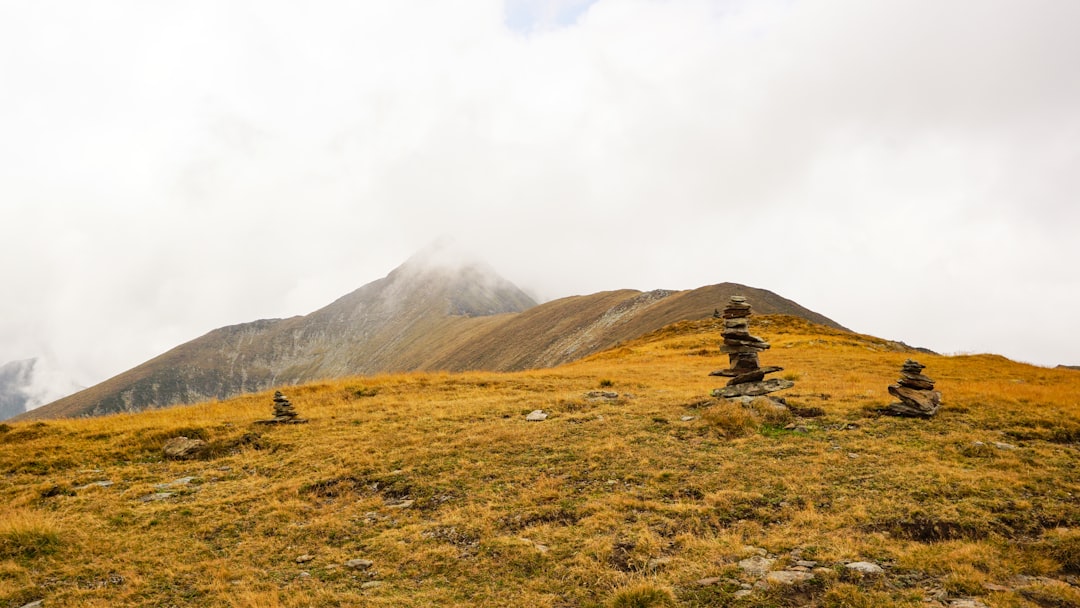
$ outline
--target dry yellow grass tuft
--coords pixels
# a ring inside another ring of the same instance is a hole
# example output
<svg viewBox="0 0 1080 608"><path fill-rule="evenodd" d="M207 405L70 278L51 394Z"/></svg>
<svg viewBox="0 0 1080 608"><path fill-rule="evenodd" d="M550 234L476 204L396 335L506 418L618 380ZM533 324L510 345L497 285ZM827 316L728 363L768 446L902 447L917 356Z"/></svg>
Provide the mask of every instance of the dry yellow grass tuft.
<svg viewBox="0 0 1080 608"><path fill-rule="evenodd" d="M798 412L820 408L825 416L795 420L797 429L766 408L739 408L707 397L722 380L706 375L726 363L719 351L719 327L711 320L680 323L569 366L528 372L384 375L282 388L309 424L269 428L252 424L270 415L270 392L201 405L102 418L0 425L0 607L46 599L47 605L280 607L319 606L922 606L970 595L991 606L1075 606L1080 555L1080 371L1041 369L992 356L947 357L915 354L894 343L778 316L754 318L755 333L773 342L761 362L782 367L798 384L785 395ZM932 420L895 419L877 415L905 357L922 361L944 395L944 407ZM757 581L737 564L760 549L772 556L774 571L817 561L814 579L800 586L764 585L741 594ZM162 443L177 435L204 439L212 445L207 459L179 463L162 459ZM883 575L858 575L844 565L865 560L884 567ZM535 408L550 414L544 422L524 421Z"/></svg>

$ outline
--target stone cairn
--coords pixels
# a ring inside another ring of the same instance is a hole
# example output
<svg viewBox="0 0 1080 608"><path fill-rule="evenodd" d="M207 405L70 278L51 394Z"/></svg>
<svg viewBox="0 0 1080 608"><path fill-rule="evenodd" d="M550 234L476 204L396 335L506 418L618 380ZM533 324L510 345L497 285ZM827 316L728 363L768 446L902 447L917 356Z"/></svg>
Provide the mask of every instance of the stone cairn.
<svg viewBox="0 0 1080 608"><path fill-rule="evenodd" d="M921 373L925 366L911 359L904 361L901 371L901 376L897 383L888 386L888 392L899 399L899 403L890 404L883 409L884 413L897 416L929 418L936 414L940 407L941 395L939 391L934 390L934 381Z"/></svg>
<svg viewBox="0 0 1080 608"><path fill-rule="evenodd" d="M308 422L308 420L300 418L291 402L284 395L281 391L276 391L273 400L273 418L268 420L261 420L256 422L259 424L299 424Z"/></svg>
<svg viewBox="0 0 1080 608"><path fill-rule="evenodd" d="M727 386L713 390L712 395L719 398L735 398L763 396L775 391L791 388L795 383L784 379L764 379L766 374L782 371L781 367L774 366L760 367L757 354L771 347L764 340L749 333L749 318L751 314L751 308L745 297L736 295L731 297L721 316L724 320L722 352L729 354L730 369L714 371L709 375L716 376L730 377Z"/></svg>

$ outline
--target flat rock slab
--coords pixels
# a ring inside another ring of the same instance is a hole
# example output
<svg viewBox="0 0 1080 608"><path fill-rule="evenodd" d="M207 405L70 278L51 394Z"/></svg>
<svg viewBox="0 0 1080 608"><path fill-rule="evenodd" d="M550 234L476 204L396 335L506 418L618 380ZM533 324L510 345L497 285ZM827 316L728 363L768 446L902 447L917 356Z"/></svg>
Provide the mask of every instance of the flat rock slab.
<svg viewBox="0 0 1080 608"><path fill-rule="evenodd" d="M794 382L783 379L771 379L760 382L753 382L722 387L712 391L712 396L722 398L727 398L747 396L753 397L765 395L771 392L787 389L794 386Z"/></svg>
<svg viewBox="0 0 1080 608"><path fill-rule="evenodd" d="M204 455L209 449L207 442L200 439L190 439L185 436L180 436L171 439L164 444L163 449L164 455L166 459L177 460L188 460L198 458Z"/></svg>
<svg viewBox="0 0 1080 608"><path fill-rule="evenodd" d="M266 425L293 424L304 424L309 422L309 420L300 418L277 419L261 420L256 420L253 424Z"/></svg>
<svg viewBox="0 0 1080 608"><path fill-rule="evenodd" d="M772 571L767 573L766 577L766 581L773 584L782 585L795 585L809 581L815 578L814 574L808 572L785 570L780 571Z"/></svg>
<svg viewBox="0 0 1080 608"><path fill-rule="evenodd" d="M755 556L739 561L737 566L746 573L753 576L765 576L769 571L776 560L760 556Z"/></svg>
<svg viewBox="0 0 1080 608"><path fill-rule="evenodd" d="M169 482L155 485L155 488L159 489L163 489L176 486L188 485L197 478L191 476L183 477Z"/></svg>
<svg viewBox="0 0 1080 608"><path fill-rule="evenodd" d="M846 564L845 567L850 570L864 574L881 574L885 571L879 566L869 562L854 562Z"/></svg>
<svg viewBox="0 0 1080 608"><path fill-rule="evenodd" d="M549 415L542 410L535 410L526 415L526 421L530 421L537 422L546 420Z"/></svg>

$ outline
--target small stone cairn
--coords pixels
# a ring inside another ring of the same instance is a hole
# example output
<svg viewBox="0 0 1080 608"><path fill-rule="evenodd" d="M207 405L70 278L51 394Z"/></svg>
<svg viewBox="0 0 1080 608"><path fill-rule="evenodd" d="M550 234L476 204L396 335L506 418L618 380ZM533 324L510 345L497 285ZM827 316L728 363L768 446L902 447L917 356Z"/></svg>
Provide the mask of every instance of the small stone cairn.
<svg viewBox="0 0 1080 608"><path fill-rule="evenodd" d="M308 422L308 419L299 418L298 415L290 401L284 395L281 391L276 391L273 400L273 418L268 420L258 420L256 424L299 424Z"/></svg>
<svg viewBox="0 0 1080 608"><path fill-rule="evenodd" d="M935 415L940 407L941 395L939 391L934 390L934 380L921 373L925 366L911 359L904 361L901 371L901 376L896 384L889 385L888 392L899 399L899 403L890 404L883 409L883 413L896 416L929 418Z"/></svg>
<svg viewBox="0 0 1080 608"><path fill-rule="evenodd" d="M764 340L749 333L749 318L751 314L751 308L745 297L736 295L731 297L721 316L724 320L722 352L729 354L730 368L713 372L709 375L727 377L731 378L725 387L716 389L712 392L713 397L724 398L756 397L795 386L792 381L777 378L764 380L766 374L782 371L781 367L774 366L760 367L757 354L771 347Z"/></svg>

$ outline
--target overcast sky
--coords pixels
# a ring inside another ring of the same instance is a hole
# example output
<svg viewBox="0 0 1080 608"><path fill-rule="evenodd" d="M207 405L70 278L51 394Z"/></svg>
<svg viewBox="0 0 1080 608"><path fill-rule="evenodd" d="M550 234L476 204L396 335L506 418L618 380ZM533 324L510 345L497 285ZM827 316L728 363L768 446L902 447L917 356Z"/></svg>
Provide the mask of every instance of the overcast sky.
<svg viewBox="0 0 1080 608"><path fill-rule="evenodd" d="M95 383L221 325L308 313L386 273L439 236L452 235L509 279L544 300L611 289L686 289L730 280L772 290L858 331L947 352L991 352L1042 365L1080 362L1080 3L1067 0L563 1L494 0L370 2L0 0L0 282L0 362L40 356L85 386Z"/></svg>

